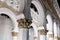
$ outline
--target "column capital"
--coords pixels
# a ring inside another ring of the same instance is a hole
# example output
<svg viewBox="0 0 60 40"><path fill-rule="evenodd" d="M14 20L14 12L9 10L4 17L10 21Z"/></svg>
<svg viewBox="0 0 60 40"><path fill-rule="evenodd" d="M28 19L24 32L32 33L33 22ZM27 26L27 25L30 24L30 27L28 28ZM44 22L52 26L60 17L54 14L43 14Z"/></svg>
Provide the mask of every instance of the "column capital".
<svg viewBox="0 0 60 40"><path fill-rule="evenodd" d="M46 30L44 29L40 29L42 30L38 30L38 31L40 34L41 35L45 35L46 34Z"/></svg>
<svg viewBox="0 0 60 40"><path fill-rule="evenodd" d="M54 36L54 34L48 34L49 39L50 38L53 38Z"/></svg>
<svg viewBox="0 0 60 40"><path fill-rule="evenodd" d="M12 36L17 36L18 34L18 32L12 32Z"/></svg>
<svg viewBox="0 0 60 40"><path fill-rule="evenodd" d="M18 21L17 19L19 29L22 28L24 28L25 22L25 20L23 19L19 19Z"/></svg>
<svg viewBox="0 0 60 40"><path fill-rule="evenodd" d="M34 40L38 40L38 37L36 36L34 36Z"/></svg>
<svg viewBox="0 0 60 40"><path fill-rule="evenodd" d="M21 20L17 20L19 29L22 28L31 28L29 26L32 22L28 19L19 19Z"/></svg>
<svg viewBox="0 0 60 40"><path fill-rule="evenodd" d="M54 40L58 40L58 36L55 36L54 34Z"/></svg>

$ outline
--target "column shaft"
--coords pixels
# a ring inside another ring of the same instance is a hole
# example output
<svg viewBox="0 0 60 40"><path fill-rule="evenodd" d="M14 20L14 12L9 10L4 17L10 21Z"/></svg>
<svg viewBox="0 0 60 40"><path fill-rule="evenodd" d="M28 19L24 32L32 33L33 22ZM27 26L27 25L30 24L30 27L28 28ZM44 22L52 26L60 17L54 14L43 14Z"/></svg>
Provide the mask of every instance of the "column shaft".
<svg viewBox="0 0 60 40"><path fill-rule="evenodd" d="M18 39L19 40L27 40L27 35L28 31L27 33L28 29L26 28L21 28L20 30L19 28Z"/></svg>

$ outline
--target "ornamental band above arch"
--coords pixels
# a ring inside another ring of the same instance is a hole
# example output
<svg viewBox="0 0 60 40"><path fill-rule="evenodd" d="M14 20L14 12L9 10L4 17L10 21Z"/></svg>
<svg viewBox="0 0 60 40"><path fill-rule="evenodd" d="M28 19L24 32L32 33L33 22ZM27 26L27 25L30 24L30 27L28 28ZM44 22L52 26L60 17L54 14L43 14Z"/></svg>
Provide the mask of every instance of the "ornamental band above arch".
<svg viewBox="0 0 60 40"><path fill-rule="evenodd" d="M7 8L12 11L15 15L18 15L19 12L14 9L10 6L9 6L4 2L0 2L0 8Z"/></svg>

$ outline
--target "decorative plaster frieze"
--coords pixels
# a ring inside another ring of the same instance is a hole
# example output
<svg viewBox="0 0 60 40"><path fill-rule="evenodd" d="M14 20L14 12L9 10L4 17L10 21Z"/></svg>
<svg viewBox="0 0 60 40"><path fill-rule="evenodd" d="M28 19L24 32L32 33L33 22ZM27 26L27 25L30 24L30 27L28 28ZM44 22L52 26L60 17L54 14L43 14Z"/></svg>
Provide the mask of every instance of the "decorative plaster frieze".
<svg viewBox="0 0 60 40"><path fill-rule="evenodd" d="M15 10L15 9L10 6L9 6L4 2L0 2L0 8L7 8L12 11L16 16L17 14L18 16L19 12Z"/></svg>

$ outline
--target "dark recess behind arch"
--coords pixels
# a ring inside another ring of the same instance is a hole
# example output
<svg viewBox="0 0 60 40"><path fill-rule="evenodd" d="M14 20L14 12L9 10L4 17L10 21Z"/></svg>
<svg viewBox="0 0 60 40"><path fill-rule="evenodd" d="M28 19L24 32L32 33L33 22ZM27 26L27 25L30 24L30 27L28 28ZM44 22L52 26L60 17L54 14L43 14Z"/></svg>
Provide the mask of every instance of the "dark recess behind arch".
<svg viewBox="0 0 60 40"><path fill-rule="evenodd" d="M60 0L57 0L59 7L60 9Z"/></svg>
<svg viewBox="0 0 60 40"><path fill-rule="evenodd" d="M2 13L3 14L0 14L2 16L6 16L4 17L11 18L7 15Z"/></svg>
<svg viewBox="0 0 60 40"><path fill-rule="evenodd" d="M31 8L34 8L34 12L35 10L37 13L37 9L33 3L31 3Z"/></svg>

